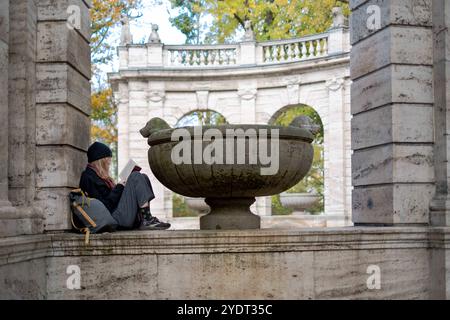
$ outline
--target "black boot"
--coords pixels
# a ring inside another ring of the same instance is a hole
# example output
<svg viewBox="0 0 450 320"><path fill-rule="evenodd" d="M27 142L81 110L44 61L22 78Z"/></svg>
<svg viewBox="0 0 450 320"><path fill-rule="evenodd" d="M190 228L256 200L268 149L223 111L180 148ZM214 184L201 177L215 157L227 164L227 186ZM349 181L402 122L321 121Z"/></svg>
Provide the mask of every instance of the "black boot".
<svg viewBox="0 0 450 320"><path fill-rule="evenodd" d="M139 228L141 230L164 230L170 228L171 225L168 223L160 222L158 218L151 215L149 206L144 208L140 208L139 210L139 214L141 218L141 222Z"/></svg>

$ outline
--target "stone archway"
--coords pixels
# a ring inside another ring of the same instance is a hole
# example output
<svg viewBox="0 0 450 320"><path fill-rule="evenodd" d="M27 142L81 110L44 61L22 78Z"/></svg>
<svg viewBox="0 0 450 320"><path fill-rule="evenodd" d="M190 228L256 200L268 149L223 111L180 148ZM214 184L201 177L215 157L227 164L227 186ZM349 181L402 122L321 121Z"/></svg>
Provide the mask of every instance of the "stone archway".
<svg viewBox="0 0 450 320"><path fill-rule="evenodd" d="M297 194L296 199L306 196L303 194L316 194L320 196L320 200L308 209L312 209L314 213L324 215L324 203L328 199L324 199L324 142L324 129L322 120L319 114L313 107L302 104L294 104L283 107L273 114L268 123L270 125L288 126L297 117L301 115L305 115L311 118L314 124L318 125L320 129L317 133L313 142L314 150L314 157L313 164L310 170L303 180L286 192L292 192ZM272 196L272 214L286 214L290 209L283 207L282 201L280 199L280 195Z"/></svg>

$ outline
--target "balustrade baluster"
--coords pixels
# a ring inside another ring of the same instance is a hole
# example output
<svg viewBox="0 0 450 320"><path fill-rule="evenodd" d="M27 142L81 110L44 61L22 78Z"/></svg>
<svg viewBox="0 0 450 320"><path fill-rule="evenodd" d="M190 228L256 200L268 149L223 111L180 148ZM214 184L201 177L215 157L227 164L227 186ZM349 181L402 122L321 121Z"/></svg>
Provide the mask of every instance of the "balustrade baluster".
<svg viewBox="0 0 450 320"><path fill-rule="evenodd" d="M320 56L318 57L322 56L322 41L323 40L319 39L317 41L317 56Z"/></svg>
<svg viewBox="0 0 450 320"><path fill-rule="evenodd" d="M285 49L283 44L281 45L279 45L280 56L279 61L280 62L284 61L285 59Z"/></svg>
<svg viewBox="0 0 450 320"><path fill-rule="evenodd" d="M324 55L324 56L328 54L328 40L329 39L325 38L323 40L323 45L322 49L323 51L322 55Z"/></svg>
<svg viewBox="0 0 450 320"><path fill-rule="evenodd" d="M302 57L300 58L305 59L307 58L307 53L306 42L301 42L302 50L301 48Z"/></svg>
<svg viewBox="0 0 450 320"><path fill-rule="evenodd" d="M266 46L267 47L263 47L264 57L264 62L270 62L270 47Z"/></svg>
<svg viewBox="0 0 450 320"><path fill-rule="evenodd" d="M294 60L295 58L295 43L290 43L292 44L288 44L288 59L290 60Z"/></svg>
<svg viewBox="0 0 450 320"><path fill-rule="evenodd" d="M199 51L199 64L200 66L204 66L205 64L205 52L207 51L203 50L199 50L198 53Z"/></svg>
<svg viewBox="0 0 450 320"><path fill-rule="evenodd" d="M169 56L170 54L169 61L169 65L174 65L175 59L175 52L171 50L169 50Z"/></svg>
<svg viewBox="0 0 450 320"><path fill-rule="evenodd" d="M301 44L299 43L295 43L294 46L294 57L295 59L299 59L301 58L300 47Z"/></svg>
<svg viewBox="0 0 450 320"><path fill-rule="evenodd" d="M213 50L209 50L205 52L207 52L207 62L208 66L214 65L213 64Z"/></svg>

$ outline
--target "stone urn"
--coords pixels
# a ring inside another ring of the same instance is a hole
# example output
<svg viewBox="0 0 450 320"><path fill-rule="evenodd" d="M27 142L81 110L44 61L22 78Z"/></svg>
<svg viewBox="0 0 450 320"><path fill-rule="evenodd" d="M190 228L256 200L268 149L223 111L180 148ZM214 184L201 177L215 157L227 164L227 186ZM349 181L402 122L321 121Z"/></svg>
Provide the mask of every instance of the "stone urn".
<svg viewBox="0 0 450 320"><path fill-rule="evenodd" d="M310 123L309 119L294 119L291 126L284 127L264 125L242 125L194 126L179 128L171 128L163 119L153 117L140 132L144 138L148 138L149 149L148 158L151 170L157 179L165 186L171 190L186 197L203 197L211 209L210 213L200 218L200 230L217 229L260 229L260 217L251 212L250 207L255 201L255 197L278 194L294 186L308 173L313 161L313 148L311 144L314 138L309 125L301 126Z"/></svg>
<svg viewBox="0 0 450 320"><path fill-rule="evenodd" d="M280 196L280 201L283 206L293 210L293 215L301 215L305 214L305 211L313 206L320 201L321 197L319 194L313 193L281 193Z"/></svg>
<svg viewBox="0 0 450 320"><path fill-rule="evenodd" d="M204 198L199 198L185 197L185 202L188 208L189 208L195 211L200 214L207 214L210 210L210 208L206 203Z"/></svg>

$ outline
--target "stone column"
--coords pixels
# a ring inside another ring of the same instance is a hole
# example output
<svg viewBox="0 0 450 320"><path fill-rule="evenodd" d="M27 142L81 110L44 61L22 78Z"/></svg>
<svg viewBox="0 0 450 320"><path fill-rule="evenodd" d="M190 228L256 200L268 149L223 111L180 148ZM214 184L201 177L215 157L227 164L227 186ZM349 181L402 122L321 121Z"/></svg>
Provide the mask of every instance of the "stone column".
<svg viewBox="0 0 450 320"><path fill-rule="evenodd" d="M238 90L238 94L240 98L241 108L241 124L256 124L256 101L257 91L256 87L245 87Z"/></svg>
<svg viewBox="0 0 450 320"><path fill-rule="evenodd" d="M238 94L240 98L241 108L241 117L240 124L256 124L256 102L257 94L256 81L253 81L253 83L244 82L240 84ZM257 197L255 203L251 205L251 210L261 216L271 216L271 197Z"/></svg>
<svg viewBox="0 0 450 320"><path fill-rule="evenodd" d="M124 167L130 158L129 153L129 101L128 84L125 82L119 82L115 91L115 97L117 105L118 111L118 167L119 171Z"/></svg>
<svg viewBox="0 0 450 320"><path fill-rule="evenodd" d="M447 0L433 0L433 28L434 50L434 93L435 103L434 110L435 132L435 146L434 150L435 156L436 193L431 204L430 221L433 226L450 226L450 202L449 187L450 181L449 160L450 140L449 136L450 126L450 17L450 2ZM431 298L436 299L450 299L450 252L448 242L448 238L444 230L436 230L432 240L433 243L441 243L441 245L435 246L431 252Z"/></svg>
<svg viewBox="0 0 450 320"><path fill-rule="evenodd" d="M76 0L65 0L57 1L37 0L38 21L37 26L36 91L36 189L36 205L42 209L46 218L46 230L63 230L71 228L68 198L68 191L78 186L81 173L84 169L87 163L86 151L89 145L90 131L90 78L91 74L90 51L90 33L89 6L92 1Z"/></svg>
<svg viewBox="0 0 450 320"><path fill-rule="evenodd" d="M154 215L161 219L171 218L173 214L172 196L173 192L160 183L158 179L153 174L148 164L147 152L148 146L145 141L146 147L145 155L147 164L149 178L150 178L156 197L151 203L151 210ZM163 82L148 82L148 120L154 117L158 117L165 119L166 117L164 105L165 99L165 90ZM141 140L146 140L141 137Z"/></svg>
<svg viewBox="0 0 450 320"><path fill-rule="evenodd" d="M433 76L431 0L416 1L406 0L351 0L350 4L352 11L351 35L352 49L351 53L352 103L352 148L354 152L352 157L353 199L353 222L357 225L427 225L429 221L429 204L434 192L433 133Z"/></svg>
<svg viewBox="0 0 450 320"><path fill-rule="evenodd" d="M450 226L450 196L449 192L450 182L449 154L450 142L450 58L450 2L442 0L433 0L433 27L434 49L434 92L435 104L434 111L435 133L435 147L434 151L435 157L436 193L431 204L431 224L438 226Z"/></svg>
<svg viewBox="0 0 450 320"><path fill-rule="evenodd" d="M326 143L327 147L327 151L328 165L326 174L324 178L325 182L325 193L328 197L325 200L325 206L324 210L327 215L337 216L342 217L341 221L333 221L334 226L345 224L346 210L345 212L346 202L346 162L345 127L345 110L344 89L345 79L341 78L338 79L334 78L326 82L329 94L329 114L333 121L329 121L327 127L328 135Z"/></svg>
<svg viewBox="0 0 450 320"><path fill-rule="evenodd" d="M8 115L9 104L8 91L9 76L8 78L9 60L9 1L1 1L0 4L0 120L2 124L0 127L0 219L14 216L15 211L10 202L8 196ZM7 230L0 230L1 234Z"/></svg>

